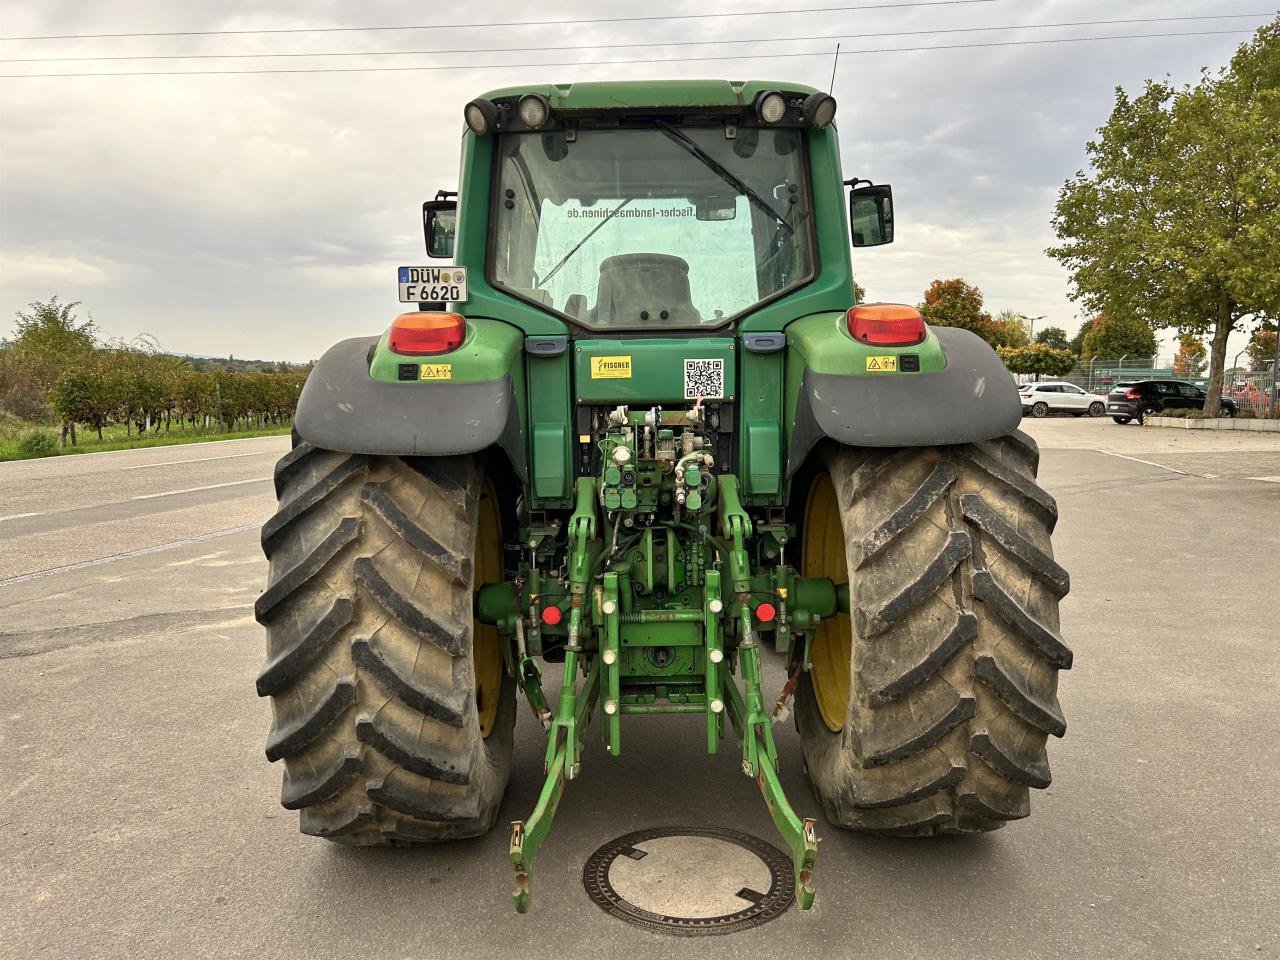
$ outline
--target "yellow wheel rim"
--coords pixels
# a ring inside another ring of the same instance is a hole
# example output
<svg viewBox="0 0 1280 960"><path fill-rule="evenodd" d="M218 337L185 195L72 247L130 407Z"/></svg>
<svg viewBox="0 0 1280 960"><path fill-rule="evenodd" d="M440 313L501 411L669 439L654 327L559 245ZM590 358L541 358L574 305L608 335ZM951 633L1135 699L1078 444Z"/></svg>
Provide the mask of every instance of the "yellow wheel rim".
<svg viewBox="0 0 1280 960"><path fill-rule="evenodd" d="M500 645L496 627L475 621L473 625L473 659L477 713L482 736L488 738L496 721L501 696L503 665ZM503 562L501 527L495 492L491 484L486 483L479 504L474 570L474 588L478 590L485 585L503 581Z"/></svg>
<svg viewBox="0 0 1280 960"><path fill-rule="evenodd" d="M823 620L814 633L810 648L811 671L810 678L818 708L824 722L831 731L838 732L844 727L850 691L851 653L851 624L848 615L842 613ZM843 528L836 492L829 474L821 473L812 483L806 503L802 531L803 557L803 574L808 577L829 578L838 585L849 581Z"/></svg>

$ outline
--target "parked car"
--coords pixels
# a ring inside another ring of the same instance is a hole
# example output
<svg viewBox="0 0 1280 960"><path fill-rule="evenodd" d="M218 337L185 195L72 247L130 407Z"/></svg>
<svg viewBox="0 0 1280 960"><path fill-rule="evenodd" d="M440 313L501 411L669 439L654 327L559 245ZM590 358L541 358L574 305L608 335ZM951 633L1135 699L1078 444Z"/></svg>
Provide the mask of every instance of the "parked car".
<svg viewBox="0 0 1280 960"><path fill-rule="evenodd" d="M1171 408L1202 408L1207 395L1203 390L1193 384L1182 381L1161 379L1137 381L1132 383L1118 384L1107 396L1107 412L1117 424L1126 424L1135 419L1141 424L1145 418ZM1224 397L1221 401L1220 416L1235 417L1238 409L1232 400Z"/></svg>
<svg viewBox="0 0 1280 960"><path fill-rule="evenodd" d="M1101 395L1090 393L1075 385L1067 382L1039 382L1023 385L1019 390L1024 416L1043 417L1052 412L1070 413L1076 416L1102 417L1106 412L1107 398Z"/></svg>

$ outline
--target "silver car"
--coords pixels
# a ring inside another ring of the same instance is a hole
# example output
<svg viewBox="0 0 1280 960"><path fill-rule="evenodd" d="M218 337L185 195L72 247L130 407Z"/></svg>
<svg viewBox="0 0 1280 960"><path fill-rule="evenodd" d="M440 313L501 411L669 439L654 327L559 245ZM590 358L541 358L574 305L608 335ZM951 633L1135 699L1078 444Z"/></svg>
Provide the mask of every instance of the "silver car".
<svg viewBox="0 0 1280 960"><path fill-rule="evenodd" d="M1048 416L1051 412L1068 413L1078 416L1102 417L1106 412L1107 398L1102 395L1090 393L1072 383L1056 381L1024 384L1019 390L1023 414L1038 417Z"/></svg>

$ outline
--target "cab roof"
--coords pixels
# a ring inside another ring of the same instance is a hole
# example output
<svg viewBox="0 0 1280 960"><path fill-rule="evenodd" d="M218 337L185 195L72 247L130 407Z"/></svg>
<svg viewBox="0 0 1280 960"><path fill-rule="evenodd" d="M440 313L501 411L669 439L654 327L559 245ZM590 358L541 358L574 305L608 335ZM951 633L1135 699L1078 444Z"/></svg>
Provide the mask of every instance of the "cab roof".
<svg viewBox="0 0 1280 960"><path fill-rule="evenodd" d="M529 93L537 93L546 97L554 110L561 112L672 108L681 109L711 108L732 109L750 106L761 91L775 90L806 96L820 91L808 85L791 82L754 80L746 81L712 80L645 80L641 81L604 81L504 87L482 94L483 98L493 101L517 97Z"/></svg>

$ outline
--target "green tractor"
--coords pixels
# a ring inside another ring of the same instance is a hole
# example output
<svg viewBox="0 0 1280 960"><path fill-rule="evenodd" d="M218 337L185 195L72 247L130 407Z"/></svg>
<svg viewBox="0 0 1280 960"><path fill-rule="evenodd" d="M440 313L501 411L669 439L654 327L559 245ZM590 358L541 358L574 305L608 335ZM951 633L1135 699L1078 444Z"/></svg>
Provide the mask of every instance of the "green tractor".
<svg viewBox="0 0 1280 960"><path fill-rule="evenodd" d="M910 306L854 304L850 249L891 242L894 225L890 187L842 177L831 96L794 83L678 81L586 83L496 90L465 106L459 190L423 205L427 252L447 265L399 268L401 301L418 305L379 336L343 340L319 360L299 400L293 449L274 471L280 509L261 532L271 574L255 610L268 635L268 661L256 684L275 709L266 756L284 762L282 805L300 811L302 832L353 845L407 845L478 836L494 826L509 778L518 695L546 730L545 782L534 810L510 831L517 910L528 909L533 861L568 781L579 778L592 725L614 757L648 716L695 714L709 754L726 748L726 725L791 855L800 905L813 904L816 825L798 816L781 788L772 726L793 708L808 776L831 824L861 831L918 836L991 830L1029 814L1029 788L1049 785L1045 740L1066 730L1055 687L1072 654L1059 635L1058 606L1069 580L1051 556L1056 504L1036 483L1037 446L1020 432L1017 388L994 351L969 331L928 327ZM762 686L762 659L780 656L788 678L775 705ZM543 692L546 664L563 674L557 696Z"/></svg>

